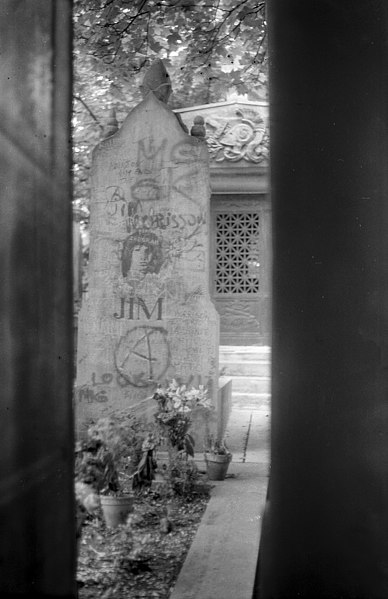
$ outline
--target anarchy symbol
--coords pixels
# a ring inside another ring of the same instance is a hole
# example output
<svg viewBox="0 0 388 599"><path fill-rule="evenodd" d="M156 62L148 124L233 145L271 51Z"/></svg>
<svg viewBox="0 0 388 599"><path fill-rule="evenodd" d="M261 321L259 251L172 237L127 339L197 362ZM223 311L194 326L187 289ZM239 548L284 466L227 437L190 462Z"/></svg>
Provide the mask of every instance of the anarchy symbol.
<svg viewBox="0 0 388 599"><path fill-rule="evenodd" d="M170 363L170 355L167 337L167 331L161 327L139 326L132 329L124 336L120 340L114 352L115 367L119 374L130 384L136 387L146 387L152 385L163 377Z"/></svg>

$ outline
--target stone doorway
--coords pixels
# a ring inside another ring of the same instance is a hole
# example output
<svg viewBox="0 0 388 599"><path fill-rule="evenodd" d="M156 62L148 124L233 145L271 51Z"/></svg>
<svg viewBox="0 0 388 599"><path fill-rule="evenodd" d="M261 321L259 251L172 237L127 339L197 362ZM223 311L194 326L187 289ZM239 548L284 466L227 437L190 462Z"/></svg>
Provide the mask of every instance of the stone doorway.
<svg viewBox="0 0 388 599"><path fill-rule="evenodd" d="M260 345L268 345L270 334L270 211L268 195L262 194L253 196L236 195L232 196L213 196L211 214L210 256L211 264L211 291L216 308L220 316L220 344L241 346Z"/></svg>

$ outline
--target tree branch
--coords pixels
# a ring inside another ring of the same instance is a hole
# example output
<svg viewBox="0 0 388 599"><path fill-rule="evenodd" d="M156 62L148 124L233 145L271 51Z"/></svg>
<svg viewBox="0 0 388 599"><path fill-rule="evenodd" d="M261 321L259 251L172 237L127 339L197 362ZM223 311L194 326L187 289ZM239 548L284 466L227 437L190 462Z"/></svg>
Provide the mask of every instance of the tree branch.
<svg viewBox="0 0 388 599"><path fill-rule="evenodd" d="M74 95L74 99L79 101L84 107L93 119L99 126L101 129L102 130L103 130L103 126L90 108L80 96L76 95Z"/></svg>

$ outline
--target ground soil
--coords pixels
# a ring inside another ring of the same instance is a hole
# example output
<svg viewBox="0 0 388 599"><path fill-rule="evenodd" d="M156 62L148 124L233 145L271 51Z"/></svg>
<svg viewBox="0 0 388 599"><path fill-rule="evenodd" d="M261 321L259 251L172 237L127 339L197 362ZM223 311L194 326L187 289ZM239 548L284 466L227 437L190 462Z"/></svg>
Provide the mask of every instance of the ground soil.
<svg viewBox="0 0 388 599"><path fill-rule="evenodd" d="M178 497L168 503L157 494L149 492L135 498L134 509L127 522L116 529L110 529L106 527L102 517L89 518L84 525L79 551L77 579L79 588L79 599L168 599L172 590L196 532L209 499L209 495L195 493L187 498Z"/></svg>

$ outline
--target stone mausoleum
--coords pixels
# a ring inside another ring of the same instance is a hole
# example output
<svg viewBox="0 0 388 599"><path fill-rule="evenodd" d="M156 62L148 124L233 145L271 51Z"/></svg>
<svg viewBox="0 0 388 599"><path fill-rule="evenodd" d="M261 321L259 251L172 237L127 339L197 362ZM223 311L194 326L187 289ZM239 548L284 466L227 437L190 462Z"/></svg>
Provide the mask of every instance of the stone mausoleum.
<svg viewBox="0 0 388 599"><path fill-rule="evenodd" d="M227 102L196 106L178 111L189 130L197 117L202 117L205 125L207 146L209 151L211 196L210 201L210 292L220 318L220 345L268 345L270 341L270 332L271 212L269 188L269 118L267 102L236 100Z"/></svg>

